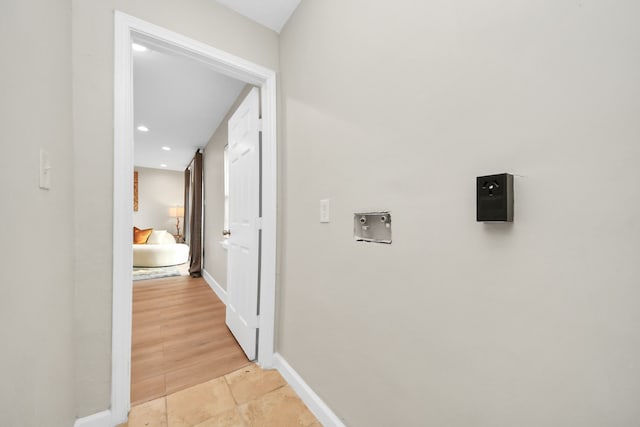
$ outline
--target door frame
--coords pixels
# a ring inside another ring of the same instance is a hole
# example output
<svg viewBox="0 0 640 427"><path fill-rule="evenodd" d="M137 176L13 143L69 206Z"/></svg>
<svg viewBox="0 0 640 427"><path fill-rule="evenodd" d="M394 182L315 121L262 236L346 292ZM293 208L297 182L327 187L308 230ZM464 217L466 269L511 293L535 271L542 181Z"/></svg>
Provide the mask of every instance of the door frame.
<svg viewBox="0 0 640 427"><path fill-rule="evenodd" d="M277 190L277 155L276 75L274 71L172 31L115 10L114 29L114 96L113 263L111 418L117 424L126 421L130 405L132 310L132 255L131 232L133 225L133 137L134 133L133 110L133 66L131 47L133 37L146 39L168 50L199 61L220 73L260 87L262 118L262 188L262 242L260 251L260 305L258 355L258 364L266 369L274 366L275 326Z"/></svg>

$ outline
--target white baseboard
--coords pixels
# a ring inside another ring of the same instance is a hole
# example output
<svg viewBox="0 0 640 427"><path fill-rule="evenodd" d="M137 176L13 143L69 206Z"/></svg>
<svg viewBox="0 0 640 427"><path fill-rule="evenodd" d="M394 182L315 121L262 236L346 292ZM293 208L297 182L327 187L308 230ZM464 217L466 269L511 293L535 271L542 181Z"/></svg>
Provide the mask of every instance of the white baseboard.
<svg viewBox="0 0 640 427"><path fill-rule="evenodd" d="M227 295L226 290L221 287L217 282L207 271L203 269L202 272L202 276L216 294L221 301L226 305L226 299Z"/></svg>
<svg viewBox="0 0 640 427"><path fill-rule="evenodd" d="M76 420L73 427L113 427L112 420L112 415L110 410L107 410L85 417L77 419Z"/></svg>
<svg viewBox="0 0 640 427"><path fill-rule="evenodd" d="M279 353L274 353L274 366L280 373L324 427L345 427L345 424L340 419L308 385L300 376L286 361Z"/></svg>

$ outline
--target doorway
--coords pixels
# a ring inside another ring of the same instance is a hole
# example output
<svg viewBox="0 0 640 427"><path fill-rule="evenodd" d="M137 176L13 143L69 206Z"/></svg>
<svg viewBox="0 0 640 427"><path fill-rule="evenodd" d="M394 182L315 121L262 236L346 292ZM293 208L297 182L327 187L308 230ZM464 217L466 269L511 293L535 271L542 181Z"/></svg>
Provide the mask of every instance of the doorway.
<svg viewBox="0 0 640 427"><path fill-rule="evenodd" d="M275 315L276 226L276 85L275 72L207 45L136 18L116 11L115 16L115 70L114 93L114 202L112 352L112 387L111 404L112 420L117 423L125 420L130 406L130 385L132 289L131 265L132 253L131 239L133 200L133 93L131 44L133 38L145 40L166 51L199 61L223 74L260 88L262 117L262 152L260 167L262 172L261 191L262 196L260 261L259 270L259 333L257 363L265 368L273 367Z"/></svg>

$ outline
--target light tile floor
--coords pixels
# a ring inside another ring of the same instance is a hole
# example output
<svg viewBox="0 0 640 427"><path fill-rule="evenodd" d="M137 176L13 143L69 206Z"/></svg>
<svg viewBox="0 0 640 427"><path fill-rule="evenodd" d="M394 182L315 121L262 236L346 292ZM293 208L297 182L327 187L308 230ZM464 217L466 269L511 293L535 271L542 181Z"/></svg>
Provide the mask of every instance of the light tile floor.
<svg viewBox="0 0 640 427"><path fill-rule="evenodd" d="M122 424L118 427L323 427L276 370L263 370L253 363L241 369L226 375L158 399L135 406L130 411L128 423Z"/></svg>

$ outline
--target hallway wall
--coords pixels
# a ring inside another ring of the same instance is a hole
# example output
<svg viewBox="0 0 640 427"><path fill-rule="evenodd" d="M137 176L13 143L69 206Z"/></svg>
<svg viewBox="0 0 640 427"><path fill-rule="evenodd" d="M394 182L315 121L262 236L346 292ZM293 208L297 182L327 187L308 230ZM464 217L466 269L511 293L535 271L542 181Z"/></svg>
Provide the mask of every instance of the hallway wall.
<svg viewBox="0 0 640 427"><path fill-rule="evenodd" d="M161 26L273 69L278 67L278 35L211 0L195 0L187 2L139 0L105 0L93 1L73 0L73 89L75 188L76 207L75 218L76 234L83 237L76 240L76 302L75 319L76 333L75 346L78 362L76 366L78 406L78 416L85 416L107 409L110 403L112 265L113 123L113 18L115 9ZM101 242L97 248L94 242Z"/></svg>
<svg viewBox="0 0 640 427"><path fill-rule="evenodd" d="M156 230L166 230L173 235L177 234L176 223L176 218L169 216L171 207L184 206L184 172L162 169L135 167L138 174L139 211L133 213L134 226L141 228L152 228ZM180 217L179 234L183 234L184 217Z"/></svg>
<svg viewBox="0 0 640 427"><path fill-rule="evenodd" d="M0 277L0 334L2 345L0 354L0 425L27 427L71 427L75 418L73 319L73 271L74 261L73 162L71 116L71 2L67 0L3 0L0 4L0 47L3 59L0 83L0 121L2 154L0 158L0 221L3 225ZM40 149L46 150L50 157L51 188L47 191L39 188Z"/></svg>
<svg viewBox="0 0 640 427"><path fill-rule="evenodd" d="M640 108L640 4L636 1L417 1L303 1L281 34L281 101L284 126L281 214L282 272L279 300L278 351L349 426L444 426L453 427L628 426L638 424L640 385L640 309L639 264L640 242L640 128L637 121ZM475 176L505 172L516 174L514 224L484 224L475 222ZM353 237L353 212L392 210L393 244L385 245L356 242ZM319 224L319 199L331 199L331 223Z"/></svg>

